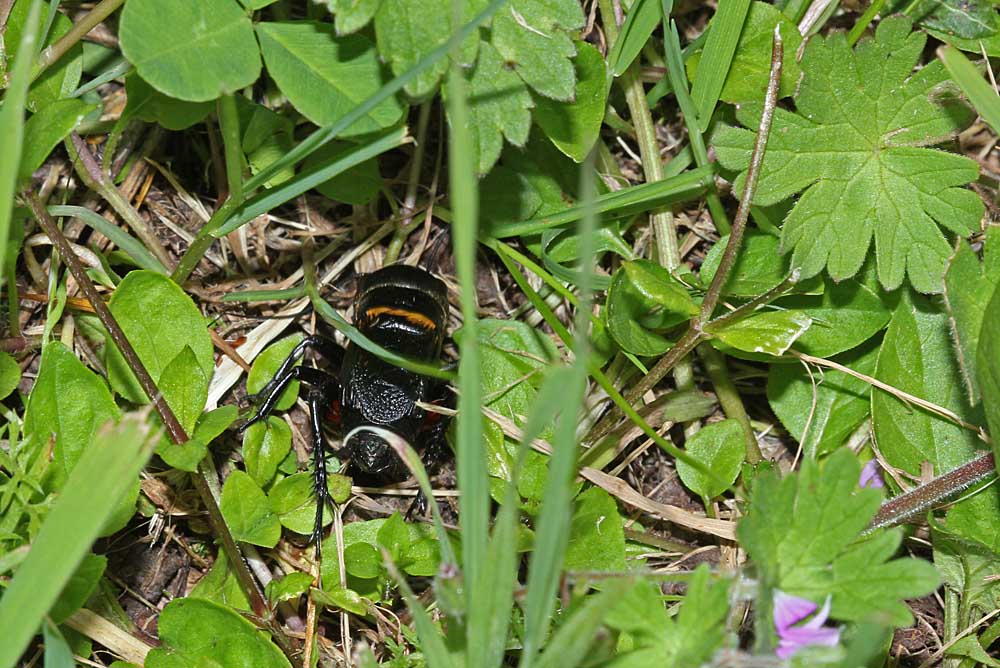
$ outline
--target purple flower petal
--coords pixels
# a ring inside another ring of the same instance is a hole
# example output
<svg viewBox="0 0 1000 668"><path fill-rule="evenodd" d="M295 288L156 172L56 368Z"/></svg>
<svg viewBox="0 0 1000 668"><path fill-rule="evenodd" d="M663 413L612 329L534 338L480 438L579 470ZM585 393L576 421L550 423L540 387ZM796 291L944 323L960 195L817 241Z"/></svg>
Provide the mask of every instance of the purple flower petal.
<svg viewBox="0 0 1000 668"><path fill-rule="evenodd" d="M807 617L819 607L811 601L786 594L776 589L773 596L774 616L775 626L779 636L786 630Z"/></svg>
<svg viewBox="0 0 1000 668"><path fill-rule="evenodd" d="M837 628L823 627L830 613L831 601L829 596L820 610L805 623L795 626L816 611L818 606L811 601L786 594L775 589L774 596L774 620L779 643L776 653L779 658L786 659L790 657L803 647L813 645L834 646L838 644L840 639L840 632Z"/></svg>
<svg viewBox="0 0 1000 668"><path fill-rule="evenodd" d="M823 606L820 610L812 619L797 628L814 630L821 628L828 618L831 606L831 598L828 596ZM792 632L797 629L791 628Z"/></svg>
<svg viewBox="0 0 1000 668"><path fill-rule="evenodd" d="M881 468L877 460L873 459L866 463L861 472L859 480L859 486L863 488L871 487L874 488L884 488L885 484L881 474Z"/></svg>
<svg viewBox="0 0 1000 668"><path fill-rule="evenodd" d="M824 628L822 629L799 632L795 629L790 629L791 636L781 637L776 653L779 658L787 659L804 647L816 645L834 647L840 642L840 630L832 628Z"/></svg>

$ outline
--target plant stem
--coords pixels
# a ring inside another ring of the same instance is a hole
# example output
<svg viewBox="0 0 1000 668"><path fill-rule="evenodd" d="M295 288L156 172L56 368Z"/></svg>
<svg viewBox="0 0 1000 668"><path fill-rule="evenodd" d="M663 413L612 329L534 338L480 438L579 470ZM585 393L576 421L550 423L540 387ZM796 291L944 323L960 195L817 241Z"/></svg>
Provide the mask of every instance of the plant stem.
<svg viewBox="0 0 1000 668"><path fill-rule="evenodd" d="M236 208L238 201L230 197L221 204L198 232L195 238L182 256L171 276L172 280L179 284L183 284L208 250L217 239L212 235L216 230L220 229L222 225Z"/></svg>
<svg viewBox="0 0 1000 668"><path fill-rule="evenodd" d="M72 133L69 139L64 144L79 177L87 187L97 192L118 214L160 262L166 267L171 266L171 260L165 249L146 223L135 209L126 199L121 192L101 168L87 146L85 141L76 133Z"/></svg>
<svg viewBox="0 0 1000 668"><path fill-rule="evenodd" d="M179 446L189 440L188 435L168 405L139 357L91 280L70 244L49 214L45 206L35 194L26 191L23 196L36 220L60 254L80 288L93 307L96 314L161 418L170 439ZM257 616L267 619L267 625L274 638L286 651L290 649L279 626L269 618L266 600L244 561L239 547L228 528L205 475L193 476L195 485L209 514L211 523L216 534L221 537L232 567Z"/></svg>
<svg viewBox="0 0 1000 668"><path fill-rule="evenodd" d="M734 266L748 219L750 207L755 190L776 104L783 52L782 38L776 27L774 34L774 39L769 80L761 119L750 160L744 189L730 235L719 266L704 299L699 314L693 319L684 335L624 397L631 406L665 377L667 373L707 336L706 328L721 296L722 290ZM588 438L591 443L597 442L612 430L620 414L613 409L592 431ZM773 290L764 295L772 296Z"/></svg>
<svg viewBox="0 0 1000 668"><path fill-rule="evenodd" d="M243 183L244 161L240 138L240 124L235 99L232 94L222 95L217 102L217 112L225 159L225 168L228 196L236 200L243 200Z"/></svg>
<svg viewBox="0 0 1000 668"><path fill-rule="evenodd" d="M430 102L425 102L420 105L416 130L413 156L409 168L407 183L407 188L404 198L402 210L402 217L387 248L385 260L385 264L392 264L398 259L401 249L407 238L414 229L413 218L416 208L416 198L425 151L427 133L431 108Z"/></svg>
<svg viewBox="0 0 1000 668"><path fill-rule="evenodd" d="M878 512L864 532L866 534L880 528L897 525L916 515L925 512L977 484L987 480L996 474L994 457L993 453L987 453L906 493L895 497L883 504Z"/></svg>
<svg viewBox="0 0 1000 668"><path fill-rule="evenodd" d="M53 44L45 48L41 53L32 73L32 81L36 79L49 67L56 62L89 33L94 28L124 4L125 0L103 0L88 13L75 23L73 27Z"/></svg>
<svg viewBox="0 0 1000 668"><path fill-rule="evenodd" d="M741 424L745 436L746 454L746 460L751 464L757 464L763 459L752 427L741 398L729 376L725 356L708 343L701 343L698 348L698 353L701 357L715 390L717 396L727 418L735 419Z"/></svg>

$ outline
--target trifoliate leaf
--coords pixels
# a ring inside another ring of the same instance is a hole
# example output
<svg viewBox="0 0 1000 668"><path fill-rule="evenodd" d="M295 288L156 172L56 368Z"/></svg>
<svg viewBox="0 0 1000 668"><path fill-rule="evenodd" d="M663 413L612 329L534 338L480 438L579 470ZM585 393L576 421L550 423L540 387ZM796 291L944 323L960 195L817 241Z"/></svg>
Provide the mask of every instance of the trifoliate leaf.
<svg viewBox="0 0 1000 668"><path fill-rule="evenodd" d="M468 93L469 113L469 127L473 129L472 138L476 159L477 172L481 175L488 172L496 162L503 146L504 136L512 145L523 146L527 141L531 125L531 115L529 110L533 107L531 96L521 79L507 67L498 51L487 43L482 43L477 63L469 79Z"/></svg>
<svg viewBox="0 0 1000 668"><path fill-rule="evenodd" d="M886 614L899 626L912 623L912 616L902 600L923 595L936 588L939 578L931 563L917 559L891 559L898 549L902 535L899 529L876 534L859 541L858 536L878 511L881 494L877 489L859 487L860 464L850 450L840 448L822 464L806 458L800 472L780 478L773 474L762 475L755 481L747 514L738 526L737 534L767 585L820 603L828 596L832 596L832 617L844 620L859 620L876 613Z"/></svg>
<svg viewBox="0 0 1000 668"><path fill-rule="evenodd" d="M934 61L910 76L927 38L921 33L911 33L909 18L892 17L879 24L875 39L862 41L852 53L843 33L810 40L802 61L804 76L796 101L797 114L778 108L773 122L755 196L755 204L772 205L801 191L801 196L785 220L782 235L783 250L792 252L792 263L806 279L826 269L835 280L852 277L861 268L874 235L879 280L886 289L898 288L906 275L917 290L927 293L940 292L951 246L935 223L961 236L977 228L984 208L976 194L960 186L978 178L978 164L967 158L927 147L959 132L973 117L956 99L941 97L939 89L947 77L941 63ZM728 168L746 170L755 134L747 129L724 128L715 143L719 161ZM745 127L757 128L762 107L747 103L736 116ZM736 190L743 190L745 171L736 179Z"/></svg>
<svg viewBox="0 0 1000 668"><path fill-rule="evenodd" d="M512 64L518 75L539 94L556 100L569 101L574 97L574 66L570 59L577 53L570 32L584 27L585 19L580 3L575 0L513 0L495 15L492 25L492 43L507 62Z"/></svg>

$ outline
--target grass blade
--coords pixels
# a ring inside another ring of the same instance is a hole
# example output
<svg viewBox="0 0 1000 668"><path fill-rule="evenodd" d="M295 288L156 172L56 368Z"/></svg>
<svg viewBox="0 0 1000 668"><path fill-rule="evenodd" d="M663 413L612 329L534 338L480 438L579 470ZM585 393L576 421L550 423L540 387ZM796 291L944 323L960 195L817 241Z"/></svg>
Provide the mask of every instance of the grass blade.
<svg viewBox="0 0 1000 668"><path fill-rule="evenodd" d="M700 128L702 132L707 130L729 71L740 35L750 6L750 0L720 0L717 11L711 22L705 48L692 87L691 96L695 103Z"/></svg>
<svg viewBox="0 0 1000 668"><path fill-rule="evenodd" d="M41 0L34 0L30 8L22 37L18 48L6 93L0 106L0 138L3 138L4 150L0 152L0 259L6 258L6 250L14 204L14 200L23 148L24 110L31 74L31 69L38 43L38 28ZM0 274L0 284L4 280Z"/></svg>
<svg viewBox="0 0 1000 668"><path fill-rule="evenodd" d="M581 665L584 658L593 645L597 628L613 605L623 597L634 584L631 580L614 580L606 583L600 593L593 596L569 619L561 626L548 645L545 652L536 664L537 668L557 668Z"/></svg>
<svg viewBox="0 0 1000 668"><path fill-rule="evenodd" d="M976 66L959 50L951 46L946 46L938 49L937 53L955 82L959 85L977 112L991 127L995 133L1000 133L1000 97L994 89L984 78Z"/></svg>
<svg viewBox="0 0 1000 668"><path fill-rule="evenodd" d="M84 207L64 205L54 205L46 208L52 216L65 216L77 218L105 236L133 259L139 267L169 276L167 268L139 241L130 235L123 229L91 210Z"/></svg>
<svg viewBox="0 0 1000 668"><path fill-rule="evenodd" d="M382 548L383 560L390 575L396 581L405 602L412 616L414 626L420 641L420 647L427 660L427 665L436 668L458 668L444 641L444 636L435 625L404 577L395 564L387 551Z"/></svg>
<svg viewBox="0 0 1000 668"><path fill-rule="evenodd" d="M452 213L452 237L463 322L458 371L458 414L456 420L456 466L457 482L461 497L459 518L464 578L466 583L465 602L469 617L466 641L467 665L487 668L488 646L481 641L487 638L490 612L487 608L489 593L484 590L487 580L482 574L488 562L489 494L486 462L482 454L481 378L476 287L476 264L478 228L479 196L467 97L467 80L454 57L447 79L447 112L449 123L448 157ZM452 4L454 16L460 16L461 4L454 0Z"/></svg>
<svg viewBox="0 0 1000 668"><path fill-rule="evenodd" d="M714 169L710 166L697 168L668 179L634 186L596 197L593 204L596 214L610 213L614 217L621 217L632 211L646 210L689 199L699 196L712 184ZM587 210L583 205L570 208L553 215L526 221L493 225L488 230L488 236L495 239L539 233L547 229L566 225L579 221Z"/></svg>
<svg viewBox="0 0 1000 668"><path fill-rule="evenodd" d="M4 631L4 640L0 645L0 666L13 666L39 628L40 624L117 505L149 458L157 440L150 432L142 414L125 415L118 425L105 425L76 465L41 528L25 560L18 569L0 601L0 626Z"/></svg>
<svg viewBox="0 0 1000 668"><path fill-rule="evenodd" d="M388 131L379 137L303 172L288 180L253 197L235 209L226 222L217 230L211 233L214 238L221 238L259 216L287 202L343 172L369 159L400 146L405 140L405 128L396 128Z"/></svg>
<svg viewBox="0 0 1000 668"><path fill-rule="evenodd" d="M527 583L524 642L520 667L525 668L532 666L543 644L556 603L556 596L568 541L572 515L573 486L579 453L577 437L578 418L587 386L589 359L589 322L592 281L593 246L597 221L594 193L593 155L581 167L582 215L579 228L581 268L578 286L580 294L575 320L574 361L568 373L552 440L553 451L537 526L535 547L531 557Z"/></svg>

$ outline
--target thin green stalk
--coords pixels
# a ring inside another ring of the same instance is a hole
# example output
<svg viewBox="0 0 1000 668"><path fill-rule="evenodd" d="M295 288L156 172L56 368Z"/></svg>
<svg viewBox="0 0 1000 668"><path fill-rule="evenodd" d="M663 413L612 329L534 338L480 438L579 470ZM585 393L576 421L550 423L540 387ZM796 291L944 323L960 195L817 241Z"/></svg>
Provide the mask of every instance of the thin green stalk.
<svg viewBox="0 0 1000 668"><path fill-rule="evenodd" d="M628 393L625 398L630 406L665 377L667 373L707 336L706 328L721 296L721 292L734 266L748 219L750 207L753 198L776 105L778 88L780 81L783 47L781 35L776 27L773 38L774 42L769 79L761 120L755 140L743 193L734 223L718 269L704 298L700 312L691 322L689 328L681 338ZM620 414L613 410L595 426L588 438L591 443L597 442L611 431Z"/></svg>
<svg viewBox="0 0 1000 668"><path fill-rule="evenodd" d="M526 587L528 594L525 616L525 629L521 668L530 668L541 649L555 608L559 577L564 562L572 515L573 482L577 468L578 448L576 433L578 416L587 382L589 359L589 327L594 237L597 226L597 217L592 205L594 197L593 170L593 152L581 169L581 186L582 200L589 211L581 220L578 236L580 240L579 303L575 316L574 361L565 383L560 414L557 418L552 441L553 448L536 534L536 545L531 557Z"/></svg>
<svg viewBox="0 0 1000 668"><path fill-rule="evenodd" d="M80 41L94 28L124 4L125 0L103 0L88 13L75 23L69 31L54 43L42 51L32 73L32 80L36 79L49 67L56 62L76 44Z"/></svg>
<svg viewBox="0 0 1000 668"><path fill-rule="evenodd" d="M6 250L10 229L23 146L24 110L29 84L29 66L37 44L37 28L41 4L40 0L34 0L28 12L27 26L23 33L17 52L18 56L14 63L9 85L3 99L3 104L0 108L0 133L3 137L4 146L0 160L0 263L6 263Z"/></svg>
<svg viewBox="0 0 1000 668"><path fill-rule="evenodd" d="M162 244L139 214L126 199L118 188L100 167L84 141L77 133L72 133L64 144L78 175L85 185L99 194L117 213L162 265L167 267L171 266L171 260Z"/></svg>
<svg viewBox="0 0 1000 668"><path fill-rule="evenodd" d="M409 168L406 191L403 203L403 215L391 240L386 251L385 264L391 264L397 261L403 245L410 234L416 227L413 223L413 217L416 211L416 198L424 156L431 109L430 101L420 104L415 136L413 156Z"/></svg>
<svg viewBox="0 0 1000 668"><path fill-rule="evenodd" d="M668 76L673 89L687 129L692 154L698 166L711 165L700 126L695 105L690 95L687 85L687 78L676 23L669 20L668 5L672 0L662 0L663 10L663 21L666 37L664 45ZM705 196L715 226L720 235L730 234L731 226L717 191L712 187Z"/></svg>
<svg viewBox="0 0 1000 668"><path fill-rule="evenodd" d="M223 96L217 101L217 112L224 149L225 161L225 169L229 198L239 201L244 199L243 188L244 158L240 136L240 123L235 98L231 93Z"/></svg>
<svg viewBox="0 0 1000 668"><path fill-rule="evenodd" d="M478 345L478 307L475 288L476 280L477 230L479 203L467 102L467 83L459 66L453 61L448 78L449 156L450 188L452 207L452 235L463 325L458 376L459 396L458 401L456 466L461 498L460 524L468 610L477 605L477 585L483 582L481 571L490 562L487 554L489 514L488 475L481 449L482 443L480 352ZM469 647L474 651L483 648Z"/></svg>
<svg viewBox="0 0 1000 668"><path fill-rule="evenodd" d="M887 0L874 0L862 15L856 22L848 34L847 39L848 45L853 47L864 33L867 27L885 6Z"/></svg>
<svg viewBox="0 0 1000 668"><path fill-rule="evenodd" d="M737 420L741 424L745 436L746 452L746 460L751 464L757 464L763 459L748 416L742 400L731 379L726 364L725 356L708 343L701 343L697 350L705 365L706 370L713 385L717 396L725 414L729 418Z"/></svg>

